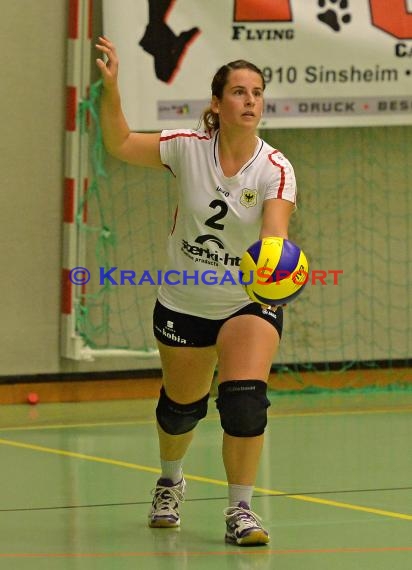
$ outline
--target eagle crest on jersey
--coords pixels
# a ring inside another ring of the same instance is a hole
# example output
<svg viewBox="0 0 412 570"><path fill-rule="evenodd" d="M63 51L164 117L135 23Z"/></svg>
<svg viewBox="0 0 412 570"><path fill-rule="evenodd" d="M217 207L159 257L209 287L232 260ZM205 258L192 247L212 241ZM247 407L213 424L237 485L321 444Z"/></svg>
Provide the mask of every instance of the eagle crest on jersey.
<svg viewBox="0 0 412 570"><path fill-rule="evenodd" d="M245 207L249 208L250 207L256 206L257 202L257 194L258 194L257 190L253 190L245 188L242 192L240 199L240 203Z"/></svg>

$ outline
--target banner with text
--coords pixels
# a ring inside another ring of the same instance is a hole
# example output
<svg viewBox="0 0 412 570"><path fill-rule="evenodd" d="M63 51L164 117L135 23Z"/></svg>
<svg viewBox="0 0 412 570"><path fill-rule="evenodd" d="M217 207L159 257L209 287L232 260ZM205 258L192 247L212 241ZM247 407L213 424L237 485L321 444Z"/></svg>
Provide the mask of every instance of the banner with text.
<svg viewBox="0 0 412 570"><path fill-rule="evenodd" d="M210 83L215 72L223 64L236 59L249 59L263 70L267 83L265 94L265 110L260 126L266 128L387 125L412 124L412 0L103 0L104 33L115 43L120 60L119 80L124 111L132 130L156 130L181 127L196 128L200 115L210 100Z"/></svg>

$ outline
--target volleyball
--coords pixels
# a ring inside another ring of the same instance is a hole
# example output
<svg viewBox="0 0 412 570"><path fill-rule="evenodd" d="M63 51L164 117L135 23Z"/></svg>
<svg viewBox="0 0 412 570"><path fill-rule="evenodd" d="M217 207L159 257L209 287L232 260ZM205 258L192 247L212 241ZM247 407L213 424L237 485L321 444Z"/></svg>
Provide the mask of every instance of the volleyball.
<svg viewBox="0 0 412 570"><path fill-rule="evenodd" d="M258 303L271 306L285 304L295 299L303 290L308 280L309 264L303 251L295 244L287 239L278 237L267 237L252 244L243 255L240 262L240 274L241 282L251 300Z"/></svg>

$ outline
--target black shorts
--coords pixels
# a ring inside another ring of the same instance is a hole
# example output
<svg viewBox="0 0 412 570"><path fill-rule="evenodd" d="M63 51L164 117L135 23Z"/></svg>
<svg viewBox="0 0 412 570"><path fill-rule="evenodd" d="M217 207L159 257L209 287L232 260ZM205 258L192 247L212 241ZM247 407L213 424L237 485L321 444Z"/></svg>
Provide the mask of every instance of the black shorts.
<svg viewBox="0 0 412 570"><path fill-rule="evenodd" d="M174 346L201 347L214 346L220 329L227 320L240 315L255 315L265 320L274 326L280 337L282 333L283 319L283 308L279 306L275 312L271 309L266 309L257 303L251 303L224 319L209 319L177 312L167 308L157 301L155 305L153 316L153 331L156 338L165 345Z"/></svg>

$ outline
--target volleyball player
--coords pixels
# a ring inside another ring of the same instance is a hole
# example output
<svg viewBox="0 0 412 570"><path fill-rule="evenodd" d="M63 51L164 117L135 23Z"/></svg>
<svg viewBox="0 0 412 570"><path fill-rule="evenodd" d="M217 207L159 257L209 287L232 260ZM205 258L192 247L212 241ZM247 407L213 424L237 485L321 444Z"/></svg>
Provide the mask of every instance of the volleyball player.
<svg viewBox="0 0 412 570"><path fill-rule="evenodd" d="M258 516L250 508L267 422L267 381L282 332L283 312L252 303L240 285L229 282L209 286L201 276L212 269L220 277L230 271L238 281L238 265L243 252L255 241L266 236L287 237L289 220L295 207L296 185L293 168L285 156L257 136L257 127L263 112L265 83L262 72L252 63L241 60L222 66L213 78L210 107L204 111L202 130L176 129L153 133L131 133L123 113L117 79L119 63L114 44L107 38L101 37L96 47L107 58L96 59L104 85L101 104L101 123L105 145L109 153L121 160L138 166L169 169L176 179L178 187L178 207L173 228L168 241L167 269L188 277L173 285L162 283L154 310L153 326L159 349L163 375L162 386L156 412L162 475L157 482L149 517L149 526L157 528L177 527L180 523L179 504L184 498L185 484L182 465L197 423L206 416L211 385L217 365L218 396L216 402L223 430L222 455L228 483L228 506L224 512L226 524L225 541L240 545L267 544L269 537Z"/></svg>

